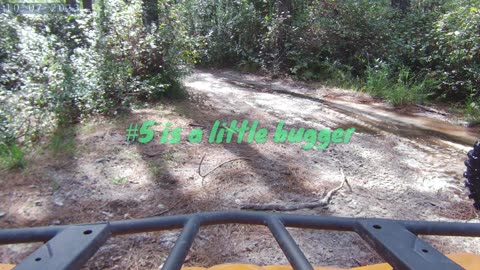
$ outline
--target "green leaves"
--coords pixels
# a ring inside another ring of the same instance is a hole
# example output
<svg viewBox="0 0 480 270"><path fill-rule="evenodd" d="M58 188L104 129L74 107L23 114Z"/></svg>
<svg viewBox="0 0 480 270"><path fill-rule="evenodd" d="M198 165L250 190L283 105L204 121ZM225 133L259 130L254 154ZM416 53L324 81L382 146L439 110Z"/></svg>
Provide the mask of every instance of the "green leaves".
<svg viewBox="0 0 480 270"><path fill-rule="evenodd" d="M467 1L459 1L450 3L448 12L440 15L426 36L430 40L422 49L422 53L435 56L427 56L422 59L429 68L442 76L444 82L442 87L448 97L458 99L465 99L469 93L469 89L476 86L480 83L480 54L479 50L480 38L477 31L480 27L480 13L478 13L477 8L469 6Z"/></svg>
<svg viewBox="0 0 480 270"><path fill-rule="evenodd" d="M0 169L4 169L7 170L23 168L25 165L24 154L23 152L16 144L8 142L1 142L0 145Z"/></svg>
<svg viewBox="0 0 480 270"><path fill-rule="evenodd" d="M63 16L40 15L15 17L5 14L0 15L0 143L9 140L22 146L31 144L31 138L53 131L58 123L76 121L94 113L108 113L128 108L132 102L138 99L148 99L159 98L167 91L179 91L179 79L188 69L189 65L197 59L198 55L182 21L182 7L165 0L160 0L158 5L162 6L159 24L147 30L142 22L142 1L134 0L129 3L119 0L96 2L94 13L82 13Z"/></svg>

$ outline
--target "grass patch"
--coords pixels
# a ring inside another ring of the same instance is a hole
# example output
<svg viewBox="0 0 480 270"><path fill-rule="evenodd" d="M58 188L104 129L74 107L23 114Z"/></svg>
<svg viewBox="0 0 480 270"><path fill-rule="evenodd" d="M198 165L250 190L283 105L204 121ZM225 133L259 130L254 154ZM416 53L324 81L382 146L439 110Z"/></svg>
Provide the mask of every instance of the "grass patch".
<svg viewBox="0 0 480 270"><path fill-rule="evenodd" d="M132 120L131 116L132 116L131 112L120 112L114 117L108 118L110 124L115 127L119 127L119 126L123 128L124 127L129 124Z"/></svg>
<svg viewBox="0 0 480 270"><path fill-rule="evenodd" d="M79 131L82 134L92 134L96 132L100 124L93 121L89 121L82 124Z"/></svg>
<svg viewBox="0 0 480 270"><path fill-rule="evenodd" d="M261 69L262 67L260 63L257 63L253 61L246 60L242 60L236 67L237 70L243 73L258 73Z"/></svg>
<svg viewBox="0 0 480 270"><path fill-rule="evenodd" d="M51 182L51 187L53 191L54 192L58 191L60 188L60 184L54 179L52 179Z"/></svg>
<svg viewBox="0 0 480 270"><path fill-rule="evenodd" d="M391 102L394 106L398 106L412 104L420 104L424 103L428 96L430 91L436 87L437 82L430 79L417 80L408 69L401 69L396 76L392 77L392 72L388 66L380 62L378 64L367 69L365 82L361 89L373 96L383 98Z"/></svg>
<svg viewBox="0 0 480 270"><path fill-rule="evenodd" d="M467 101L465 105L465 110L464 110L466 118L470 125L475 125L480 124L480 98L475 99L471 97Z"/></svg>
<svg viewBox="0 0 480 270"><path fill-rule="evenodd" d="M175 159L175 153L176 151L172 149L171 149L165 153L162 158L163 158L164 161L174 161Z"/></svg>
<svg viewBox="0 0 480 270"><path fill-rule="evenodd" d="M75 134L75 127L68 125L59 125L53 134L52 138L50 140L48 147L54 155L73 155L76 149Z"/></svg>
<svg viewBox="0 0 480 270"><path fill-rule="evenodd" d="M165 171L163 167L164 167L163 163L160 161L149 161L148 163L148 167L153 178L155 179L159 179L163 175Z"/></svg>
<svg viewBox="0 0 480 270"><path fill-rule="evenodd" d="M329 66L327 70L329 75L326 81L328 85L335 85L333 86L349 89L359 89L361 84L359 78L352 75L352 68L348 66L337 63L334 63Z"/></svg>
<svg viewBox="0 0 480 270"><path fill-rule="evenodd" d="M113 179L112 178L112 183L115 185L123 185L127 183L128 182L128 178L126 177L117 177Z"/></svg>
<svg viewBox="0 0 480 270"><path fill-rule="evenodd" d="M177 184L177 181L170 176L162 161L150 161L148 164L149 170L152 176L152 178L153 182L159 185L167 188Z"/></svg>
<svg viewBox="0 0 480 270"><path fill-rule="evenodd" d="M347 66L336 63L324 63L322 71L325 75L319 76L328 78L323 82L328 86L339 87L349 89L361 90L373 96L385 99L389 101L395 106L417 103L423 103L425 99L425 89L430 89L434 87L430 81L425 80L421 82L416 82L409 71L405 69L400 70L395 76L389 66L382 62L378 62L375 66L368 68L363 79L352 76L352 68Z"/></svg>
<svg viewBox="0 0 480 270"><path fill-rule="evenodd" d="M418 85L414 85L410 86L404 84L398 83L392 85L390 89L381 94L395 106L418 103L423 103L424 98Z"/></svg>
<svg viewBox="0 0 480 270"><path fill-rule="evenodd" d="M162 176L162 175L164 171L162 167L154 164L155 163L150 163L149 165L150 171L152 175L155 179L157 179Z"/></svg>
<svg viewBox="0 0 480 270"><path fill-rule="evenodd" d="M12 144L6 143L0 143L0 169L4 170L23 169L25 166L24 153L20 147L13 143Z"/></svg>

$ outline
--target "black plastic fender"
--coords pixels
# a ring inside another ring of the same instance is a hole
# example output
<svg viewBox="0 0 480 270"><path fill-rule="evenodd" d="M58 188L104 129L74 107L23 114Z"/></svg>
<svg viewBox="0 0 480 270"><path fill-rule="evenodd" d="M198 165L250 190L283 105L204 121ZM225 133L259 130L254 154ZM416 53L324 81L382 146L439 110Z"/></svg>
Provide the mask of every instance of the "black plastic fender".
<svg viewBox="0 0 480 270"><path fill-rule="evenodd" d="M465 161L466 169L464 176L467 180L465 182L465 186L470 190L469 198L474 200L473 206L478 210L480 210L480 141L477 141L474 145L472 150L467 153L468 159Z"/></svg>

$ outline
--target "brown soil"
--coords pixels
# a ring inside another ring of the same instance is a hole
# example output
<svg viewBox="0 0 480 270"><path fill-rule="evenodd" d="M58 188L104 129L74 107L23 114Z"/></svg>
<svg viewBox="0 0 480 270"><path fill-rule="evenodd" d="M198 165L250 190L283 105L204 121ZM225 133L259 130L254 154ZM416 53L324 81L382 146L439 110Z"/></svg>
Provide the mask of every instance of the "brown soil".
<svg viewBox="0 0 480 270"><path fill-rule="evenodd" d="M467 128L446 113L439 114L418 108L400 111L381 101L364 94L340 89L307 86L288 80L269 81L261 77L226 71L198 71L184 81L190 94L187 100L150 105L114 119L96 118L75 126L75 153L71 155L39 151L29 156L27 170L4 173L0 176L0 212L7 213L0 221L1 228L95 222L222 210L235 210L248 203L283 203L308 202L319 198L342 181L341 168L353 189L342 188L325 208L299 210L290 213L314 215L478 222L463 187L464 160L468 151L479 133L479 129ZM202 229L187 258L186 265L208 266L226 262L237 262L259 264L289 263L266 228L246 225L223 225ZM179 233L172 231L125 236L110 239L83 269L159 269ZM312 264L350 267L382 261L356 234L291 229L292 234ZM326 150L304 150L301 143L274 143L272 137L279 120L285 120L285 128L330 129L355 127L356 131L348 144L331 144ZM215 120L228 121L259 120L259 126L267 128L269 135L266 143L208 143L208 134ZM443 252L479 252L480 239L427 237L428 241ZM130 123L140 123L146 120L156 121L154 140L146 145L125 142L125 131ZM10 245L0 247L0 262L17 263L40 244ZM160 144L159 139L168 121L171 129L182 128L182 140L176 144ZM188 143L188 134L195 128L202 128L205 137L201 143ZM198 173L199 162L205 154L201 173L207 173L225 161L242 158L224 165L203 178Z"/></svg>

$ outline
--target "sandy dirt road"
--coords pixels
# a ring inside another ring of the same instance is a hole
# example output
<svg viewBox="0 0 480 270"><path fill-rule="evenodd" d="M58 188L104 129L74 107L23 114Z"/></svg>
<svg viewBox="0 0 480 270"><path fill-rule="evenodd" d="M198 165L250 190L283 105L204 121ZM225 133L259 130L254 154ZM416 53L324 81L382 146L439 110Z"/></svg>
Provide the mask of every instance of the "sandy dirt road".
<svg viewBox="0 0 480 270"><path fill-rule="evenodd" d="M334 196L327 207L294 211L288 213L357 217L478 222L463 186L464 160L468 151L479 136L479 129L464 127L450 116L416 107L399 109L363 94L339 89L307 86L287 80L270 81L258 76L244 75L230 71L197 71L184 80L190 99L136 109L130 115L115 120L99 119L76 128L77 152L72 156L59 160L36 160L37 167L30 172L39 179L31 184L29 176L14 175L21 180L12 187L2 182L1 210L8 213L0 222L5 227L76 223L223 210L236 210L249 203L268 203L291 204L316 201L343 180L342 169L352 189L344 187ZM212 227L202 230L187 259L187 264L206 266L226 262L265 264L288 263L266 229L253 226L233 225ZM84 269L158 269L179 232L169 232L131 236L109 240ZM290 230L310 261L317 265L351 267L382 261L356 234L302 230ZM348 143L332 143L325 149L305 150L306 138L298 143L274 143L273 136L279 121L285 121L284 130L356 128ZM267 128L268 134L265 143L209 143L207 137L216 119L225 122L258 120L258 128ZM479 252L480 239L444 237L425 237L429 243L443 252ZM147 120L156 121L154 141L146 145L125 142L125 130L129 124ZM9 246L0 248L1 260L17 263L33 246L19 248ZM174 144L160 143L160 137L169 122L170 129L181 128L181 142ZM201 143L188 142L188 134L197 127L206 134ZM198 173L200 160L205 156L200 170L203 175L226 161L242 158L228 163L203 178Z"/></svg>

